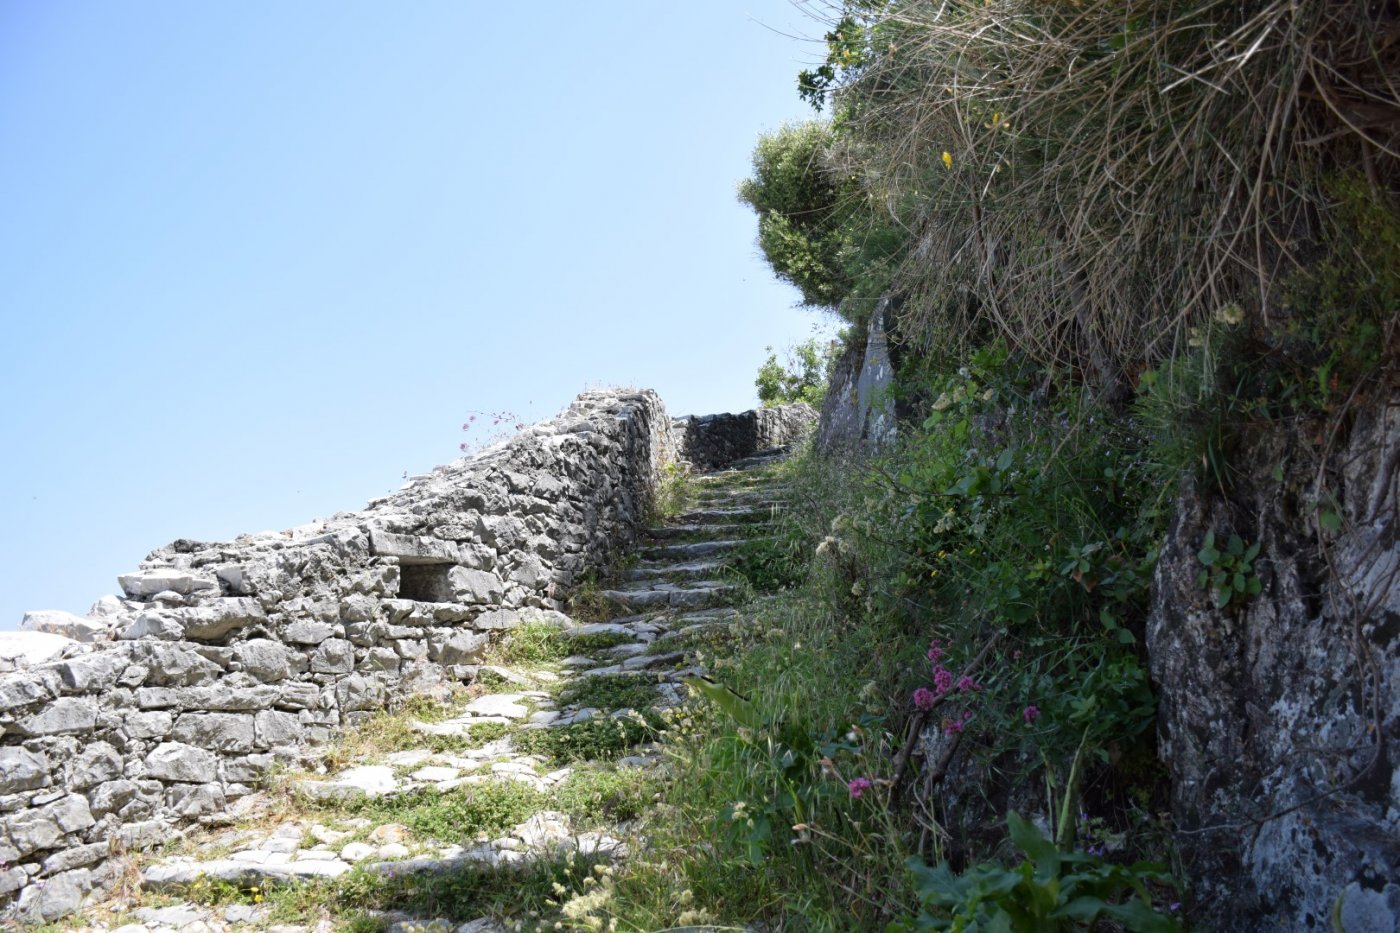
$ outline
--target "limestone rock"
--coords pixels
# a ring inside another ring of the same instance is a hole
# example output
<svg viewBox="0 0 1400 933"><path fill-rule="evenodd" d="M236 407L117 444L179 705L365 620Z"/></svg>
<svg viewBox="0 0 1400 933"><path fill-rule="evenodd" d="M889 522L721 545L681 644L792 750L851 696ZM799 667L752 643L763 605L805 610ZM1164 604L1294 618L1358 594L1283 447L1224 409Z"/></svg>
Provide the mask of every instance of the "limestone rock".
<svg viewBox="0 0 1400 933"><path fill-rule="evenodd" d="M125 574L118 576L118 582L125 594L132 599L144 599L164 591L172 591L181 595L205 592L218 592L218 582L210 576L183 571L173 568L158 568Z"/></svg>
<svg viewBox="0 0 1400 933"><path fill-rule="evenodd" d="M56 610L39 610L25 613L20 624L22 630L55 634L81 642L92 642L108 634L111 628L106 622L82 617L67 612Z"/></svg>
<svg viewBox="0 0 1400 933"><path fill-rule="evenodd" d="M179 742L164 742L157 746L145 759L146 770L150 776L163 781L191 783L207 783L217 779L217 759L209 751Z"/></svg>

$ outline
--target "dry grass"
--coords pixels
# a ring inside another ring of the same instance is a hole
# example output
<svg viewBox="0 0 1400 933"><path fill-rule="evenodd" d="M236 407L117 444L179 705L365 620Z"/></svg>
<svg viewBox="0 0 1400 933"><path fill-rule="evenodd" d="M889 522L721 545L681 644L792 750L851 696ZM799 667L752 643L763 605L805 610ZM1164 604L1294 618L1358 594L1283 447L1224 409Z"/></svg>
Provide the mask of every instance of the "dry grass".
<svg viewBox="0 0 1400 933"><path fill-rule="evenodd" d="M1360 175L1377 199L1394 197L1400 184L1400 16L1395 4L1352 0L1128 0L916 0L890 3L867 17L872 58L847 72L834 100L849 131L832 156L837 169L855 175L911 232L916 244L900 272L905 332L928 345L995 330L1033 357L1102 384L1116 384L1184 345L1186 332L1224 307L1239 306L1256 333L1274 332L1304 310L1287 307L1286 282L1330 244L1338 216L1327 185L1340 174Z"/></svg>

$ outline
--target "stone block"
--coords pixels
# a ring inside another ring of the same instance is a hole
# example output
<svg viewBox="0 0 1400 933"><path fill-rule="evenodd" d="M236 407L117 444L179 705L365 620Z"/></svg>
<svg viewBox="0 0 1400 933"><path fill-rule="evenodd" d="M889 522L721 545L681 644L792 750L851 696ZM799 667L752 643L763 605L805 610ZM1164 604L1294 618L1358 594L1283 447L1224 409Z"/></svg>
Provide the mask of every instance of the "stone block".
<svg viewBox="0 0 1400 933"><path fill-rule="evenodd" d="M211 752L187 744L175 742L165 742L157 746L145 759L146 772L152 777L167 782L196 783L209 783L217 779L217 759Z"/></svg>
<svg viewBox="0 0 1400 933"><path fill-rule="evenodd" d="M254 716L246 714L212 712L208 713L191 712L181 715L174 725L172 740L200 748L223 753L235 753L251 751L254 746Z"/></svg>
<svg viewBox="0 0 1400 933"><path fill-rule="evenodd" d="M66 763L64 785L72 789L81 790L120 777L123 770L123 759L114 747L107 743L99 741L86 745L78 755Z"/></svg>
<svg viewBox="0 0 1400 933"><path fill-rule="evenodd" d="M53 701L34 713L16 722L16 729L23 734L33 736L86 733L95 727L97 713L95 701L86 698L64 697Z"/></svg>
<svg viewBox="0 0 1400 933"><path fill-rule="evenodd" d="M40 789L49 785L51 781L49 760L43 755L35 753L18 746L2 746L0 750L0 794L12 794L24 791Z"/></svg>
<svg viewBox="0 0 1400 933"><path fill-rule="evenodd" d="M196 593L217 593L219 589L217 581L212 577L171 568L160 568L119 575L118 582L125 594L132 599L144 599L165 591L172 591L181 595L188 595Z"/></svg>
<svg viewBox="0 0 1400 933"><path fill-rule="evenodd" d="M348 640L333 638L322 642L311 659L311 672L316 673L348 673L354 669L354 647Z"/></svg>
<svg viewBox="0 0 1400 933"><path fill-rule="evenodd" d="M233 655L235 662L241 666L244 672L264 683L270 683L283 680L291 676L292 668L288 651L281 643L268 639L251 639L234 646Z"/></svg>

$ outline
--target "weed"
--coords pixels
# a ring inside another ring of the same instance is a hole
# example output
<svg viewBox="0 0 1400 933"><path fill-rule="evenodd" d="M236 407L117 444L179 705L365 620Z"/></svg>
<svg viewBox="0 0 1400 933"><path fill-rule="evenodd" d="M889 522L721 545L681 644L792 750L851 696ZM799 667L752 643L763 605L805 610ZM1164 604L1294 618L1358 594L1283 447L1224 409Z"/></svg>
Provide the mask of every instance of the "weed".
<svg viewBox="0 0 1400 933"><path fill-rule="evenodd" d="M592 707L604 710L612 710L624 708L648 709L655 705L657 698L655 677L644 674L614 674L583 677L569 683L560 690L557 701L563 706Z"/></svg>

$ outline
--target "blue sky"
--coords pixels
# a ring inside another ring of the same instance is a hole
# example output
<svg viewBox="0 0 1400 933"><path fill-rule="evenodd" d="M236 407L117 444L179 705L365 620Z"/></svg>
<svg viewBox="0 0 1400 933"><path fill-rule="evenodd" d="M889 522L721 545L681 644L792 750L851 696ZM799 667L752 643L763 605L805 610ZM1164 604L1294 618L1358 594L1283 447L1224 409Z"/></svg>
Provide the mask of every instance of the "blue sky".
<svg viewBox="0 0 1400 933"><path fill-rule="evenodd" d="M0 307L5 331L0 432L0 629L16 627L24 609L84 610L150 550L178 537L217 540L357 508L414 473L454 458L468 413L510 411L530 422L553 415L583 388L626 384L658 389L673 415L753 407L753 379L767 346L801 342L821 320L770 274L756 252L754 218L733 196L759 133L811 114L795 95L795 73L818 57L822 26L786 0L512 4L318 1L225 3L8 0L0 5Z"/></svg>

